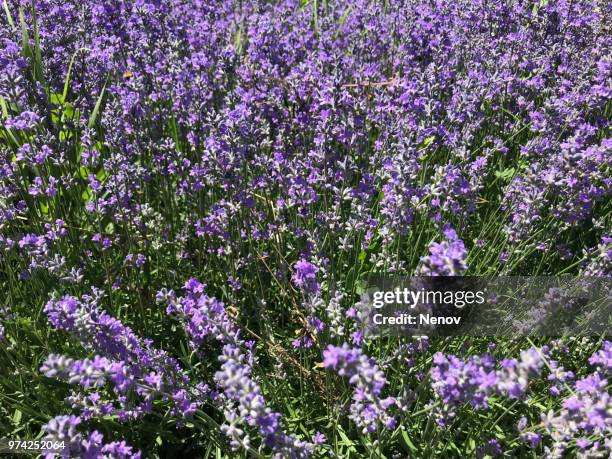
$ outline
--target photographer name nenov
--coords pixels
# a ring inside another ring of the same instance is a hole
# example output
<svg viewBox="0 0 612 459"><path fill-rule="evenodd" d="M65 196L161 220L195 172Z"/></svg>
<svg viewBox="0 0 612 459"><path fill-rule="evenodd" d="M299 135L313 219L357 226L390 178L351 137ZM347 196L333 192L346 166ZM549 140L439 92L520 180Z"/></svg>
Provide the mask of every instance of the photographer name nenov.
<svg viewBox="0 0 612 459"><path fill-rule="evenodd" d="M378 313L373 316L373 322L377 325L417 325L421 326L430 325L459 325L462 318L453 316L436 316L428 314L420 314L416 315L403 313L398 315L388 316Z"/></svg>

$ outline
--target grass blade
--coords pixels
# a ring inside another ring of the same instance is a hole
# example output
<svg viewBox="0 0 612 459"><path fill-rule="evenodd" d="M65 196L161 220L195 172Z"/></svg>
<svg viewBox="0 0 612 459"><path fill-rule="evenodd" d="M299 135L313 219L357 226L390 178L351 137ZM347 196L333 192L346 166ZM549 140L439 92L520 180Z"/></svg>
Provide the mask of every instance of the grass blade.
<svg viewBox="0 0 612 459"><path fill-rule="evenodd" d="M36 73L36 77L39 81L43 81L42 60L40 44L40 40L38 24L36 9L36 5L34 0L32 0L32 15L33 21L34 43L35 49L33 54L34 60L34 64Z"/></svg>
<svg viewBox="0 0 612 459"><path fill-rule="evenodd" d="M15 31L16 27L11 14L6 0L3 0L3 5L7 20L11 28Z"/></svg>
<svg viewBox="0 0 612 459"><path fill-rule="evenodd" d="M8 106L5 99L1 96L0 97L0 107L2 114L3 118L8 118Z"/></svg>
<svg viewBox="0 0 612 459"><path fill-rule="evenodd" d="M70 77L72 68L77 54L81 51L89 51L89 49L87 48L80 48L75 51L70 60L64 84L62 96L62 102L65 102L68 94Z"/></svg>
<svg viewBox="0 0 612 459"><path fill-rule="evenodd" d="M89 128L93 128L96 122L97 117L105 94L105 91L107 82L106 81L99 96L97 100L94 108L91 114L88 122L88 126Z"/></svg>

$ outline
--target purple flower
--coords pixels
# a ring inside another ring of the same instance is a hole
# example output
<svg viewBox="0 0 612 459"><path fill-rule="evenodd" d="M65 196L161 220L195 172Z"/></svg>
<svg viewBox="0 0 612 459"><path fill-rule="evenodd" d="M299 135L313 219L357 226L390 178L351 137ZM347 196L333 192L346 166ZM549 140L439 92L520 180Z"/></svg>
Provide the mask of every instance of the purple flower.
<svg viewBox="0 0 612 459"><path fill-rule="evenodd" d="M40 117L35 112L25 110L16 117L6 119L4 125L7 129L26 130L34 129L40 120Z"/></svg>
<svg viewBox="0 0 612 459"><path fill-rule="evenodd" d="M467 269L467 265L465 261L467 257L467 252L464 244L462 240L458 238L454 230L447 226L444 232L447 239L440 243L432 243L429 248L430 255L421 258L421 264L418 270L420 275L429 276L460 276L464 274Z"/></svg>
<svg viewBox="0 0 612 459"><path fill-rule="evenodd" d="M376 432L381 425L390 429L394 428L396 423L394 418L387 413L388 408L397 403L393 397L381 398L381 393L387 381L383 373L378 367L373 359L368 358L360 348L351 348L346 343L341 347L329 345L323 354L323 366L337 371L339 375L348 378L349 383L355 386L353 394L353 402L350 408L350 417L362 430L363 434Z"/></svg>
<svg viewBox="0 0 612 459"><path fill-rule="evenodd" d="M521 352L521 360L505 359L500 362L501 368L496 370L496 363L491 355L473 356L466 360L462 360L453 355L446 355L439 352L433 355L433 365L430 372L432 381L432 387L445 406L437 412L439 416L438 423L446 424L446 418L454 416L453 407L460 406L468 403L476 409L483 409L488 408L489 397L496 394L502 394L512 398L521 398L524 394L530 379L539 376L544 363L541 358L539 350L533 348Z"/></svg>
<svg viewBox="0 0 612 459"><path fill-rule="evenodd" d="M67 401L83 424L104 417L127 421L154 413L179 426L208 402L233 448L280 457L305 457L314 452L314 444L288 432L282 398L297 386L294 378L284 378L277 388L267 374L288 362L316 378L319 370L306 368L328 343L353 343L324 350L324 363L346 377L351 388L351 418L362 432L397 428L409 413L410 391L395 398L382 396L388 389L428 383L424 342L408 346L384 344L378 363L366 356L365 312L354 301L362 277L369 273L463 276L468 272L516 274L539 270L597 276L612 276L612 240L609 230L612 68L608 1L333 1L106 1L9 0L0 16L0 282L20 312L17 321L0 318L1 352L15 353L14 343L39 309L34 303L56 289L44 310L54 331L43 373L72 385ZM528 350L516 358L494 359L492 355L434 354L430 375L440 425L464 408L484 410L492 403L523 399L534 385L554 408L535 435L543 434L539 452L553 457L575 453L596 457L609 447L609 402L604 388L611 374L609 341L589 359L596 373L577 376L567 369L573 358L554 359L543 349ZM95 431L77 438L74 455L127 456L131 451L120 441L105 445ZM181 295L161 289L155 299L167 308L168 318L147 303L153 288L173 283L185 273L206 275L209 287L192 278ZM395 452L398 435L384 435L366 449ZM173 332L176 325L185 332L188 349ZM67 333L79 346L60 348ZM258 334L257 347L245 341L247 332ZM481 436L487 455L499 449ZM309 379L300 385L308 399L312 386ZM342 400L341 383L328 399ZM474 424L494 411L469 418ZM490 353L503 353L509 347L500 345Z"/></svg>
<svg viewBox="0 0 612 459"><path fill-rule="evenodd" d="M179 298L167 291L160 291L157 296L159 300L168 302L167 312L178 317L182 320L192 345L195 350L209 338L213 338L224 345L218 359L221 363L221 368L215 374L215 381L220 391L216 401L223 404L226 422L220 427L230 440L233 449L248 448L249 442L244 426L256 427L265 444L275 452L275 457L286 457L298 459L310 457L314 451L314 445L300 440L294 435L288 435L283 432L279 413L274 412L267 406L260 387L251 374L255 358L249 345L240 338L240 330L227 313L224 304L216 299L205 294L203 285L194 278L185 284L186 295ZM192 411L195 406L185 404L183 410Z"/></svg>
<svg viewBox="0 0 612 459"><path fill-rule="evenodd" d="M316 293L319 291L320 285L317 281L317 275L319 268L311 263L303 259L302 259L294 264L294 273L292 276L292 281L297 287L301 288L310 293Z"/></svg>
<svg viewBox="0 0 612 459"><path fill-rule="evenodd" d="M63 415L52 419L42 428L46 431L45 441L63 443L64 447L59 452L51 451L46 452L45 458L50 459L59 456L67 458L76 456L85 458L98 459L107 457L111 457L119 459L140 459L142 453L133 451L132 447L128 445L123 441L108 443L103 443L103 435L95 430L91 432L85 437L76 430L82 421L80 417Z"/></svg>
<svg viewBox="0 0 612 459"><path fill-rule="evenodd" d="M541 435L535 432L527 432L523 434L522 433L521 438L529 444L531 448L535 448L540 444L541 440Z"/></svg>
<svg viewBox="0 0 612 459"><path fill-rule="evenodd" d="M49 377L63 379L72 384L78 384L85 389L98 388L110 382L118 394L124 394L134 389L139 397L119 404L111 409L122 420L140 417L152 410L152 401L157 398L171 401L172 411L176 416L191 416L194 407L202 403L199 391L189 387L189 378L174 358L152 347L150 340L142 340L118 320L110 316L98 306L102 296L101 292L94 289L93 296L84 295L80 300L70 296L50 300L45 307L50 322L55 328L72 333L80 340L83 346L96 354L95 359L75 360L62 356L50 355L40 369ZM90 415L101 415L101 407L92 408L79 402L74 405L80 405ZM150 384L152 372L155 376L154 384Z"/></svg>
<svg viewBox="0 0 612 459"><path fill-rule="evenodd" d="M608 375L612 374L612 342L605 340L602 344L602 349L594 353L589 359L589 363L592 365L597 366L598 372L603 375Z"/></svg>
<svg viewBox="0 0 612 459"><path fill-rule="evenodd" d="M578 392L583 393L597 393L601 390L605 388L607 384L607 380L603 379L599 374L596 373L592 375L576 381L575 387Z"/></svg>
<svg viewBox="0 0 612 459"><path fill-rule="evenodd" d="M574 393L567 396L562 402L562 409L557 412L551 410L547 413L542 413L541 418L546 432L553 440L552 450L560 454L566 450L571 440L575 441L577 446L584 451L585 455L595 457L607 454L605 452L609 445L606 441L609 436L609 429L612 422L612 399L607 388L607 380L596 372L575 382ZM604 340L603 349L593 354L589 360L597 364L608 349L610 344Z"/></svg>
<svg viewBox="0 0 612 459"><path fill-rule="evenodd" d="M491 439L485 443L487 444L481 446L477 449L477 453L478 457L490 456L495 457L501 455L503 451L501 445L497 439Z"/></svg>

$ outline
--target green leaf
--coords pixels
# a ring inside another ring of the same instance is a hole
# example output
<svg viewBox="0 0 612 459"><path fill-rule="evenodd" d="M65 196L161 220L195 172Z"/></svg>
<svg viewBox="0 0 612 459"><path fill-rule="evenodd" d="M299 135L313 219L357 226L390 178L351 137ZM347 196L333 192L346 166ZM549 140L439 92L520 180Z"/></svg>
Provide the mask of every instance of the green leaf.
<svg viewBox="0 0 612 459"><path fill-rule="evenodd" d="M419 452L418 451L418 449L411 440L408 434L405 430L402 430L401 434L401 438L403 441L404 445L407 449L409 451L413 453Z"/></svg>
<svg viewBox="0 0 612 459"><path fill-rule="evenodd" d="M366 289L366 285L364 281L360 280L356 280L354 286L355 284L355 293L360 296L364 293Z"/></svg>
<svg viewBox="0 0 612 459"><path fill-rule="evenodd" d="M0 97L0 107L2 114L3 118L8 118L9 115L8 110L8 106L5 99L1 96Z"/></svg>
<svg viewBox="0 0 612 459"><path fill-rule="evenodd" d="M357 453L357 449L355 448L354 444L348 437L341 427L338 424L337 429L337 430L339 434L342 439L342 442L338 442L344 446L348 447L349 451L354 452L352 453Z"/></svg>
<svg viewBox="0 0 612 459"><path fill-rule="evenodd" d="M73 119L74 113L74 108L72 104L68 102L64 102L64 109L62 114L62 118L67 119L65 118L72 119Z"/></svg>
<svg viewBox="0 0 612 459"><path fill-rule="evenodd" d="M101 182L103 182L106 178L108 176L107 172L103 169L100 169L96 174L96 178Z"/></svg>
<svg viewBox="0 0 612 459"><path fill-rule="evenodd" d="M435 136L429 136L431 137L427 137L421 144L422 148L427 148L432 145L435 139Z"/></svg>
<svg viewBox="0 0 612 459"><path fill-rule="evenodd" d="M64 99L62 95L58 93L51 93L49 96L49 101L54 105L62 105Z"/></svg>
<svg viewBox="0 0 612 459"><path fill-rule="evenodd" d="M72 56L70 60L67 72L65 79L62 95L62 102L65 101L68 93L70 77L71 72L78 49Z"/></svg>
<svg viewBox="0 0 612 459"><path fill-rule="evenodd" d="M313 23L315 31L316 32L317 32L319 28L318 11L318 0L313 0L312 12L313 16Z"/></svg>
<svg viewBox="0 0 612 459"><path fill-rule="evenodd" d="M35 50L32 50L30 43L30 39L25 19L25 14L23 8L19 8L22 42L22 54L30 61L31 67L31 71L33 80L42 81L42 64L37 19L34 2L32 2L33 25L34 31L34 36Z"/></svg>
<svg viewBox="0 0 612 459"><path fill-rule="evenodd" d="M29 42L29 36L26 25L25 20L25 16L24 12L22 8L20 8L19 12L21 28L22 42L22 53L24 57L31 58L32 54L31 48Z"/></svg>
<svg viewBox="0 0 612 459"><path fill-rule="evenodd" d="M36 5L34 0L32 0L32 12L34 33L34 37L35 49L34 58L35 78L39 80L39 81L43 81L42 61L40 44L40 40L36 9Z"/></svg>
<svg viewBox="0 0 612 459"><path fill-rule="evenodd" d="M13 415L12 421L15 426L19 426L22 418L22 412L18 409L16 409Z"/></svg>
<svg viewBox="0 0 612 459"><path fill-rule="evenodd" d="M19 147L21 144L21 142L18 142L17 139L13 133L11 129L5 129L4 132L6 132L6 136L3 135L2 137L9 137L5 140L9 140L12 143L14 147ZM17 158L18 157L13 154L12 159L13 163L17 161ZM2 131L0 131L0 134L2 134Z"/></svg>
<svg viewBox="0 0 612 459"><path fill-rule="evenodd" d="M340 18L338 22L338 29L340 29L343 25L348 17L352 10L352 6L349 6Z"/></svg>
<svg viewBox="0 0 612 459"><path fill-rule="evenodd" d="M87 51L90 49L86 48L78 48L73 54L70 60L69 65L66 76L63 91L62 100L65 101L68 93L69 88L69 84L71 72L77 53L81 51Z"/></svg>
<svg viewBox="0 0 612 459"><path fill-rule="evenodd" d="M239 29L236 33L234 37L234 45L236 49L238 54L240 54L242 49L243 39L243 34L241 29Z"/></svg>
<svg viewBox="0 0 612 459"><path fill-rule="evenodd" d="M106 81L97 100L88 122L88 126L90 129L94 127L96 122L97 117L105 94L106 85ZM107 81L108 83L108 78Z"/></svg>
<svg viewBox="0 0 612 459"><path fill-rule="evenodd" d="M501 171L495 171L495 176L499 179L505 181L509 181L513 176L515 172L515 167L510 167L512 168L508 168Z"/></svg>
<svg viewBox="0 0 612 459"><path fill-rule="evenodd" d="M3 3L3 5L7 19L8 22L10 26L13 30L16 28L12 17L6 0L4 0Z"/></svg>

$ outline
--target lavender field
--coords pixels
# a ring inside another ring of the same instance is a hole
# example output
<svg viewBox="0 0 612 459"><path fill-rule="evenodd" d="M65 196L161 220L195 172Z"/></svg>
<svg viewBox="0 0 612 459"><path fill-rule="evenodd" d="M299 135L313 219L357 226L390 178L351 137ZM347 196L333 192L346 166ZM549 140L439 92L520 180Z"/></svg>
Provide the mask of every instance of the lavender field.
<svg viewBox="0 0 612 459"><path fill-rule="evenodd" d="M63 452L42 451L42 457L125 458L612 458L612 343L609 337L382 337L363 334L360 289L368 274L436 276L557 276L608 277L612 275L612 3L607 0L253 0L3 0L0 15L0 438L64 441Z"/></svg>

